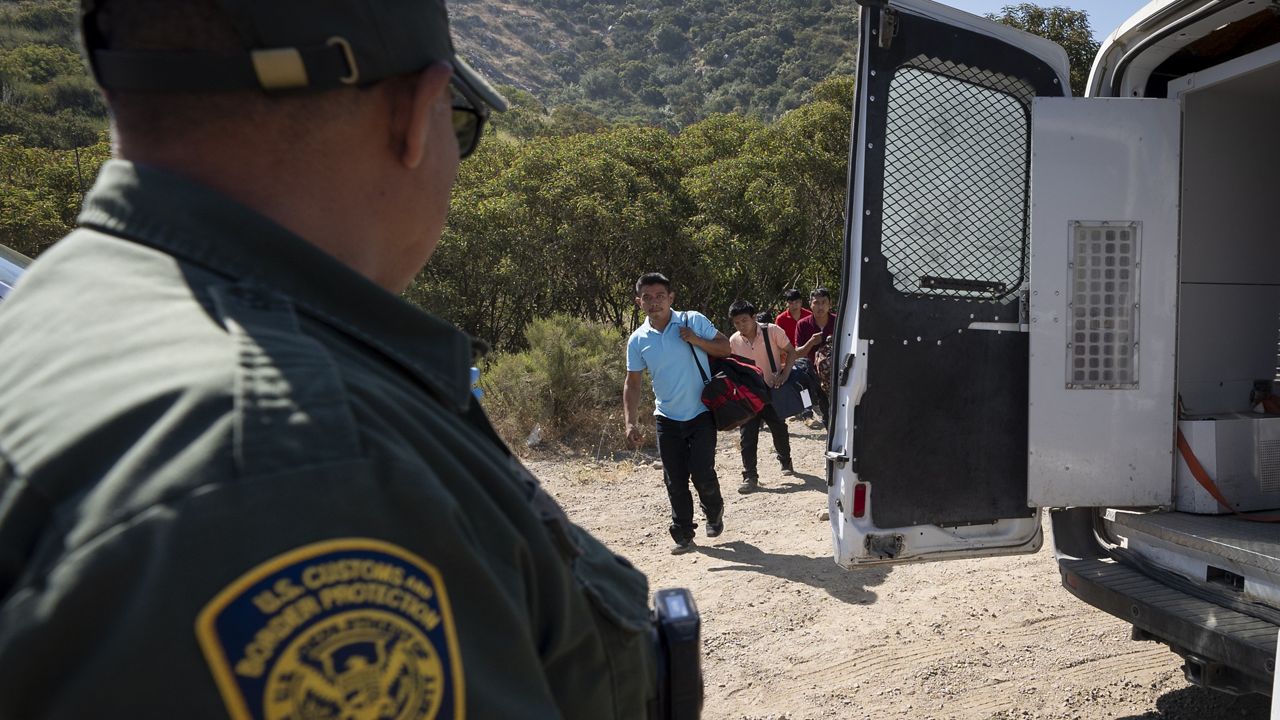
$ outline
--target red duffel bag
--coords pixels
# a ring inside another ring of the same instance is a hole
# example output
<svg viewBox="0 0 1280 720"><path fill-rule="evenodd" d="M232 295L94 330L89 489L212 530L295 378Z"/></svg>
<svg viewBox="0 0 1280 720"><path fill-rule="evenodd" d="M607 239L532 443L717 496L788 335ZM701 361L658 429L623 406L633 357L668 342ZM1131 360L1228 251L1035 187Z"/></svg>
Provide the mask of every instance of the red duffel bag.
<svg viewBox="0 0 1280 720"><path fill-rule="evenodd" d="M710 361L712 374L709 378L694 352L694 359L704 383L701 399L711 412L717 429L723 431L736 429L756 416L768 402L769 392L760 369L744 356L732 355Z"/></svg>

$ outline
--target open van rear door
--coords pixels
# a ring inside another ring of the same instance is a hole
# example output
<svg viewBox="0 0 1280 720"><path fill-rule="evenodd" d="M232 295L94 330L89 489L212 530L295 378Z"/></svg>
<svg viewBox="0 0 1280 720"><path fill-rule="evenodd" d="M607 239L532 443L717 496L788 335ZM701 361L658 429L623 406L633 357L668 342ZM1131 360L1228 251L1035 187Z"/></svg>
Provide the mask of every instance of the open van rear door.
<svg viewBox="0 0 1280 720"><path fill-rule="evenodd" d="M835 406L828 449L831 484L829 502L837 561L842 565L1033 552L1043 543L1037 511L1028 506L1028 339L1031 112L1033 98L1068 94L1068 62L1064 51L1052 42L925 0L862 1L861 40L851 157L845 268L837 349Z"/></svg>

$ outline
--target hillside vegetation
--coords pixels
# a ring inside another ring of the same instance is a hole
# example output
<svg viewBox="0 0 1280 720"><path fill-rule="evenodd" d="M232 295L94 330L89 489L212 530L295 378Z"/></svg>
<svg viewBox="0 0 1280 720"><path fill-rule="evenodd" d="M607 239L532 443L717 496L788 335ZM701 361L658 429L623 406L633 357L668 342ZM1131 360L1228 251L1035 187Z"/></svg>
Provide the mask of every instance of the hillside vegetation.
<svg viewBox="0 0 1280 720"><path fill-rule="evenodd" d="M78 7L77 0L0 0L0 136L14 135L26 146L64 149L91 145L106 127L106 109L78 54L75 37Z"/></svg>
<svg viewBox="0 0 1280 720"><path fill-rule="evenodd" d="M738 113L769 120L801 104L810 88L830 74L851 74L855 63L857 5L849 0L679 0L454 0L449 6L460 53L497 82L527 90L548 106L574 105L607 120L635 122L675 129L716 113Z"/></svg>
<svg viewBox="0 0 1280 720"><path fill-rule="evenodd" d="M644 124L674 130L717 113L736 113L768 121L800 105L814 84L831 75L853 73L856 54L857 4L848 0L647 0L454 0L449 4L458 51L524 105L556 116L556 125L564 132L593 130L610 123ZM78 0L0 0L0 136L12 134L31 147L70 148L92 144L106 126L105 108L81 62L75 44ZM1053 39L1065 45L1073 63L1073 86L1078 94L1095 47L1085 12L1020 3L1007 6L994 19Z"/></svg>
<svg viewBox="0 0 1280 720"><path fill-rule="evenodd" d="M620 0L453 0L450 11L460 53L498 83L528 91L542 106L575 108L609 122L632 122L675 129L716 113L737 112L768 120L798 105L816 82L834 73L852 73L856 43L856 4L843 0L764 0L752 4L725 0L652 1ZM86 73L75 46L77 0L0 0L0 135L17 135L29 146L68 148L90 144L105 125L105 109Z"/></svg>

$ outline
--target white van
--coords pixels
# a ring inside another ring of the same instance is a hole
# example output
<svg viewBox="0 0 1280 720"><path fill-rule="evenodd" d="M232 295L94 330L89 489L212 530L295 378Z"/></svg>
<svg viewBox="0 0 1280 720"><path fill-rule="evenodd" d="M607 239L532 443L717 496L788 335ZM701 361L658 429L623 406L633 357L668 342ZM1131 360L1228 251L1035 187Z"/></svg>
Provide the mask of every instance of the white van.
<svg viewBox="0 0 1280 720"><path fill-rule="evenodd" d="M1039 509L1049 510L1063 585L1080 599L1133 624L1135 639L1159 640L1182 656L1191 682L1233 693L1273 693L1280 614L1280 524L1257 521L1280 514L1280 415L1269 396L1280 389L1280 4L1272 0L1156 0L1145 7L1101 44L1084 98L1070 98L1066 52L1052 42L925 0L864 0L850 169L845 263L828 448L829 505L836 561L845 567L1034 552L1043 545Z"/></svg>

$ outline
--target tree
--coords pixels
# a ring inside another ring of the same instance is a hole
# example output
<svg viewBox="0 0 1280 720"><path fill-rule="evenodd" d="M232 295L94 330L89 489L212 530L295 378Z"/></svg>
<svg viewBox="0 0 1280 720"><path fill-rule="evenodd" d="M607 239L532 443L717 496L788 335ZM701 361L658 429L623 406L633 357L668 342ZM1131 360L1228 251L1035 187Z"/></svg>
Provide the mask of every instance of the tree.
<svg viewBox="0 0 1280 720"><path fill-rule="evenodd" d="M109 146L104 137L92 146L73 151L26 147L14 136L0 136L0 242L33 258L72 229L86 190L109 155Z"/></svg>
<svg viewBox="0 0 1280 720"><path fill-rule="evenodd" d="M852 78L836 76L814 87L813 95L819 99L792 111L770 126L735 115L719 115L687 127L677 141L685 171L682 184L694 207L687 224L700 263L694 276L706 284L693 289L713 310L712 318L722 318L730 301L741 296L767 308L785 287L822 284L832 288L838 282L843 228L851 104Z"/></svg>
<svg viewBox="0 0 1280 720"><path fill-rule="evenodd" d="M406 294L406 298L452 321L501 350L521 350L526 326L535 319L557 312L622 328L633 322L632 282L656 263L677 266L693 257L679 223L690 213L680 188L672 137L655 128L617 127L600 132L536 138L525 142L495 142L485 145L461 167L446 233L433 259Z"/></svg>
<svg viewBox="0 0 1280 720"><path fill-rule="evenodd" d="M986 17L1002 23L1046 38L1062 46L1066 51L1070 64L1070 79L1072 93L1077 96L1083 95L1092 61L1098 50L1100 44L1094 41L1087 12L1063 7L1043 7L1028 2L1003 7L1000 13L990 14Z"/></svg>
<svg viewBox="0 0 1280 720"><path fill-rule="evenodd" d="M604 68L596 68L585 74L580 82L588 97L596 99L612 98L621 94L623 90L621 81L617 73L610 69Z"/></svg>
<svg viewBox="0 0 1280 720"><path fill-rule="evenodd" d="M608 128L608 124L603 120L589 111L573 105L558 105L551 111L549 123L544 132L550 134L565 136L582 133L600 132Z"/></svg>
<svg viewBox="0 0 1280 720"><path fill-rule="evenodd" d="M61 47L49 45L28 44L20 46L12 50L0 50L0 76L19 81L38 84L44 84L61 75L84 75L84 68L78 55L74 52Z"/></svg>
<svg viewBox="0 0 1280 720"><path fill-rule="evenodd" d="M688 42L683 32L671 24L661 24L654 32L654 46L659 52L678 57L687 54Z"/></svg>
<svg viewBox="0 0 1280 720"><path fill-rule="evenodd" d="M550 118L545 108L534 95L526 90L512 86L499 86L499 90L508 101L510 107L506 112L494 114L491 118L492 125L499 133L505 133L520 139L529 139L545 131L550 122Z"/></svg>

